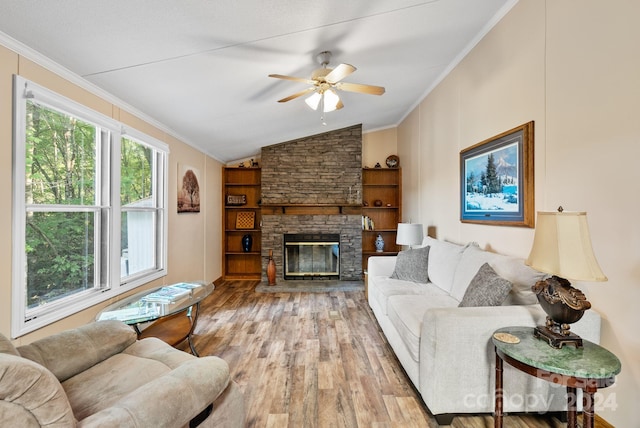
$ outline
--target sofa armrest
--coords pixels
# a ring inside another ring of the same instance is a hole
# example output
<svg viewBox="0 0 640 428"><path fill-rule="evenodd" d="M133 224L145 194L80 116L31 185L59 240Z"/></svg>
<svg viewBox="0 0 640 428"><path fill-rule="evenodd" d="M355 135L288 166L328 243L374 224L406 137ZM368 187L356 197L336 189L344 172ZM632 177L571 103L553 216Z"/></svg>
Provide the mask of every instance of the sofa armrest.
<svg viewBox="0 0 640 428"><path fill-rule="evenodd" d="M110 406L78 422L78 427L108 427L123 426L140 427L144 426L155 427L178 427L188 425L190 420L201 412L226 390L230 380L228 364L223 360L212 356L191 359L163 376L159 377L124 396Z"/></svg>
<svg viewBox="0 0 640 428"><path fill-rule="evenodd" d="M451 412L448 407L451 401L463 399L446 394L457 390L454 385L464 385L468 395L475 397L468 402L478 405L477 397L488 398L493 392L493 383L485 380L494 378L495 353L491 340L493 332L499 328L511 326L529 326L544 325L546 316L539 304L489 307L458 307L429 309L424 315L420 346L420 389L434 414ZM594 311L587 311L581 321L575 324L575 331L587 340L598 342L600 333L600 315ZM483 400L482 406L474 407L469 403L469 412L480 412L491 411L491 401ZM455 359L455 364L450 363Z"/></svg>
<svg viewBox="0 0 640 428"><path fill-rule="evenodd" d="M368 258L367 272L369 277L380 276L390 277L394 271L396 262L397 256L372 256Z"/></svg>
<svg viewBox="0 0 640 428"><path fill-rule="evenodd" d="M17 348L21 356L40 364L48 369L62 382L69 378L122 351L136 341L136 333L131 327L119 321L109 320L90 323L77 328L58 333Z"/></svg>
<svg viewBox="0 0 640 428"><path fill-rule="evenodd" d="M437 358L449 359L454 355L465 358L466 350L473 352L480 351L484 354L490 343L491 337L494 331L500 328L510 326L533 326L544 323L545 313L539 305L515 305L511 306L479 307L461 307L433 308L426 311L424 315L421 342L421 357L425 351L428 359L433 361ZM456 363L455 370L464 365Z"/></svg>
<svg viewBox="0 0 640 428"><path fill-rule="evenodd" d="M7 354L0 354L0 422L1 426L22 427L38 426L47 427L75 427L75 420L70 404L63 388L55 376L44 367L32 361L18 356Z"/></svg>

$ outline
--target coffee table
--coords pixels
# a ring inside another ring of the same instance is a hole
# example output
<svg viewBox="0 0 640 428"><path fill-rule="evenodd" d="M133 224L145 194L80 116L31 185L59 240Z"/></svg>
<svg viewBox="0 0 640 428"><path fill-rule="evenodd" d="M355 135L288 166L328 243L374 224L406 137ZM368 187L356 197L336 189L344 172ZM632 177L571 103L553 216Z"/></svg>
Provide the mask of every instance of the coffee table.
<svg viewBox="0 0 640 428"><path fill-rule="evenodd" d="M212 293L215 287L213 283L179 283L171 285L156 287L135 294L106 307L96 316L96 320L118 320L132 326L140 339L146 337L158 337L173 346L187 340L193 355L199 356L192 342L192 335L197 323L201 301ZM144 324L149 324L144 328L140 328Z"/></svg>

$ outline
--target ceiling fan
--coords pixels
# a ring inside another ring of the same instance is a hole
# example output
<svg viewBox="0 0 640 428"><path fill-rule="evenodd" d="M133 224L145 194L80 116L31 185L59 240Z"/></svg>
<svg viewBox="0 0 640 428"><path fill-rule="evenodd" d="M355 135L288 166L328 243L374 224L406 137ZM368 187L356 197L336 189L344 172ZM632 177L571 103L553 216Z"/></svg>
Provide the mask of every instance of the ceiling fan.
<svg viewBox="0 0 640 428"><path fill-rule="evenodd" d="M342 80L354 72L356 68L349 64L340 64L333 69L327 67L330 61L331 55L331 51L323 51L317 55L316 59L320 63L321 68L314 70L310 79L296 77L277 74L270 74L269 77L306 83L312 86L302 91L293 94L277 101L283 103L310 93L312 94L304 100L312 109L316 110L320 107L323 112L328 112L343 108L344 106L336 91L340 90L375 95L382 95L385 91L384 87L354 83L342 82Z"/></svg>

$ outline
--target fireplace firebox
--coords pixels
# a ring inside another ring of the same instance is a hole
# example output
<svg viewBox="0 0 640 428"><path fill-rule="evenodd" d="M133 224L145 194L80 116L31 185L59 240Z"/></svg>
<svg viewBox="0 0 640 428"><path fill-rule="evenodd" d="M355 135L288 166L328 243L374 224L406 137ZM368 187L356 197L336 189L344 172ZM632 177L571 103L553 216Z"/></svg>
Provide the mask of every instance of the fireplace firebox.
<svg viewBox="0 0 640 428"><path fill-rule="evenodd" d="M340 279L340 234L306 233L304 234L284 234L284 280L301 280Z"/></svg>

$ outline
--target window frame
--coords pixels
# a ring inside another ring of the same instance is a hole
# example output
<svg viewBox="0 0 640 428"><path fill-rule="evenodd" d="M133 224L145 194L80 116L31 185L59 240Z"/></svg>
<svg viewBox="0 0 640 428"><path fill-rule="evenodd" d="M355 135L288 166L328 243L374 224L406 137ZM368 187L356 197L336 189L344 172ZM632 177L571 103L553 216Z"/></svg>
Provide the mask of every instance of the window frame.
<svg viewBox="0 0 640 428"><path fill-rule="evenodd" d="M11 333L13 339L33 331L166 275L167 270L168 220L167 204L168 198L168 145L154 138L22 77L14 74L13 115L13 172L12 302ZM95 213L94 233L97 258L95 262L95 277L97 282L94 287L31 309L27 308L26 255L26 216L27 210L26 195L26 120L27 102L30 98L40 104L92 124L100 129L102 144L96 151L96 175L94 205L62 205L34 204L28 210L46 212L65 211ZM152 149L155 157L154 184L157 188L154 208L158 214L155 222L156 244L156 267L125 278L121 281L120 272L120 228L120 217L122 212L120 204L120 145L123 137L129 138Z"/></svg>

